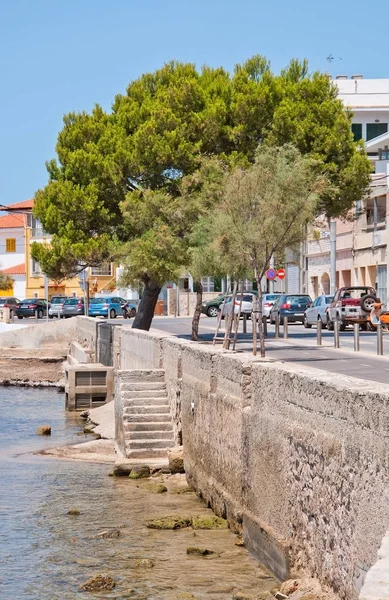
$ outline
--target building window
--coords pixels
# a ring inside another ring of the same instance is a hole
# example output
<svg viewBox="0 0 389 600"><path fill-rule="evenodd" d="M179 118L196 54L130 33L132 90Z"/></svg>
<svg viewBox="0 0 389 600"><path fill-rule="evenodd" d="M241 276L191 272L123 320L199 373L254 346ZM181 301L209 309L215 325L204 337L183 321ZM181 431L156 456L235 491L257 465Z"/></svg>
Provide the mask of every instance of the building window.
<svg viewBox="0 0 389 600"><path fill-rule="evenodd" d="M380 150L379 155L379 159L382 160L389 160L389 150L387 149L383 150Z"/></svg>
<svg viewBox="0 0 389 600"><path fill-rule="evenodd" d="M8 238L10 239L6 239L6 252L16 252L16 239L14 238Z"/></svg>
<svg viewBox="0 0 389 600"><path fill-rule="evenodd" d="M381 197L372 198L368 199L366 205L366 211L367 227L372 226L380 224L385 223L386 217L386 196L379 196Z"/></svg>
<svg viewBox="0 0 389 600"><path fill-rule="evenodd" d="M358 141L362 139L362 124L358 123L353 123L351 127L352 132L354 137L354 141Z"/></svg>
<svg viewBox="0 0 389 600"><path fill-rule="evenodd" d="M39 262L32 258L31 261L31 270L33 275L41 275L42 273L41 267Z"/></svg>
<svg viewBox="0 0 389 600"><path fill-rule="evenodd" d="M112 263L107 263L109 264L105 264L98 267L91 267L91 275L94 276L112 276Z"/></svg>
<svg viewBox="0 0 389 600"><path fill-rule="evenodd" d="M367 126L367 130L366 141L368 141L374 138L384 134L388 131L388 124L386 123L368 123Z"/></svg>
<svg viewBox="0 0 389 600"><path fill-rule="evenodd" d="M214 281L212 277L202 277L201 280L201 282L203 286L203 292L208 292L206 293L213 292L214 292L215 288L214 285Z"/></svg>

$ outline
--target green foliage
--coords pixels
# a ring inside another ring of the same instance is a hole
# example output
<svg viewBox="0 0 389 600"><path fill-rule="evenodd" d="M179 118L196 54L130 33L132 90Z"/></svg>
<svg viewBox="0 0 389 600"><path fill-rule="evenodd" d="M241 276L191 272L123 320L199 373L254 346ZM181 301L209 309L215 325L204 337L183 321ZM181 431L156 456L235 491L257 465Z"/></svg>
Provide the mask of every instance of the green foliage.
<svg viewBox="0 0 389 600"><path fill-rule="evenodd" d="M246 168L254 162L257 145L280 146L290 141L303 153L314 157L317 174L324 174L330 183L321 195L317 210L324 210L329 216L346 214L355 200L360 199L368 182L369 167L365 153L354 144L350 131L350 116L343 109L327 76L317 73L309 75L307 63L293 60L280 75L273 75L266 57L256 56L236 67L232 76L221 68L204 67L199 72L193 64L170 62L153 73L145 74L128 86L126 94L116 96L110 114L97 105L91 113L70 113L64 117L64 126L57 139L57 159L47 163L49 178L47 186L36 194L35 214L52 237L51 247L33 244L32 253L50 277L58 279L73 275L85 266L99 264L115 257L126 264L125 281L145 281L152 279L160 284L176 276L180 267L189 265L199 276L211 267L218 273L223 267L214 250L205 252L210 234L204 218L220 200L220 168Z"/></svg>
<svg viewBox="0 0 389 600"><path fill-rule="evenodd" d="M246 170L237 168L227 175L224 184L223 202L209 219L209 227L213 232L213 248L217 247L219 253L237 279L251 270L260 287L260 282L269 266L271 256L281 255L286 248L294 246L304 238L306 225L311 221L317 209L317 204L321 195L325 192L329 185L326 179L316 174L316 162L307 157L303 157L293 145L286 145L280 148L261 146L256 154L255 163Z"/></svg>

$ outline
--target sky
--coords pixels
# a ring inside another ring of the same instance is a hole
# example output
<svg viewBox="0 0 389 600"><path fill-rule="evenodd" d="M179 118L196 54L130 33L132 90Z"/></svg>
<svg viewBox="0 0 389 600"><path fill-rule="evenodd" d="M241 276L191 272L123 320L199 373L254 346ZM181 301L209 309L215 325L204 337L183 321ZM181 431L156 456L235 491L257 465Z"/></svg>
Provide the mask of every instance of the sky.
<svg viewBox="0 0 389 600"><path fill-rule="evenodd" d="M293 58L308 58L311 70L327 71L331 74L361 74L366 78L389 78L386 52L380 51L377 36L377 20L366 12L366 3L361 0L278 0L269 1L257 0L144 0L0 0L0 204L7 204L31 198L47 181L45 161L55 157L55 146L58 133L61 129L63 115L72 111L90 111L96 102L109 111L115 94L124 93L129 82L173 59L203 65L222 66L231 71L235 65L256 54L264 55L271 61L273 72L278 72ZM331 63L325 59L329 56L334 57Z"/></svg>

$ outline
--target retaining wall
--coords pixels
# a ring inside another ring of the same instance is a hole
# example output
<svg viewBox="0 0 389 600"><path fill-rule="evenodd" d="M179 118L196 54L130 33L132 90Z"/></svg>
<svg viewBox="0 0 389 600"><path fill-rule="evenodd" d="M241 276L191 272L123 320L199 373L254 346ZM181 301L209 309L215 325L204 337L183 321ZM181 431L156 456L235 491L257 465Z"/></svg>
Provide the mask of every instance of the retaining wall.
<svg viewBox="0 0 389 600"><path fill-rule="evenodd" d="M248 547L282 579L300 572L307 572L329 586L344 600L357 598L367 571L376 560L376 554L389 522L389 443L389 386L290 365L257 361L249 357L170 337L163 333L122 329L120 336L120 369L164 368L176 434L183 437L187 477L216 512L228 518L233 529L242 530Z"/></svg>
<svg viewBox="0 0 389 600"><path fill-rule="evenodd" d="M76 322L76 328L77 334L75 338L76 341L81 344L81 346L89 348L96 352L97 348L97 328L98 322L95 318L83 316L79 316L67 320L70 321Z"/></svg>
<svg viewBox="0 0 389 600"><path fill-rule="evenodd" d="M10 348L37 349L47 347L60 347L67 348L68 344L75 339L76 334L78 327L75 319L62 319L60 320L55 320L42 324L32 324L25 327L5 332L0 334L0 345L3 349Z"/></svg>

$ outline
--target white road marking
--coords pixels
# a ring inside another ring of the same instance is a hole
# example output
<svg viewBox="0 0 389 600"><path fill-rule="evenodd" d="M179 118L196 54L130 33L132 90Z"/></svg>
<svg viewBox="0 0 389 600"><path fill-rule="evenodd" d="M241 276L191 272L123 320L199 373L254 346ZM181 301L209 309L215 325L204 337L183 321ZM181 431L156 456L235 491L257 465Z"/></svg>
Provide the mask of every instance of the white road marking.
<svg viewBox="0 0 389 600"><path fill-rule="evenodd" d="M360 363L360 366L370 367L371 369L371 365L362 363Z"/></svg>

